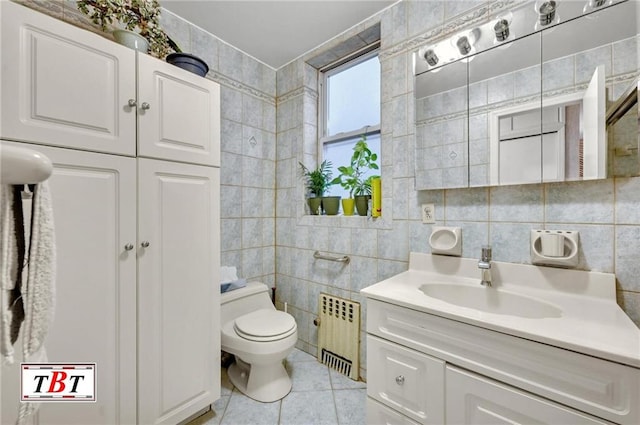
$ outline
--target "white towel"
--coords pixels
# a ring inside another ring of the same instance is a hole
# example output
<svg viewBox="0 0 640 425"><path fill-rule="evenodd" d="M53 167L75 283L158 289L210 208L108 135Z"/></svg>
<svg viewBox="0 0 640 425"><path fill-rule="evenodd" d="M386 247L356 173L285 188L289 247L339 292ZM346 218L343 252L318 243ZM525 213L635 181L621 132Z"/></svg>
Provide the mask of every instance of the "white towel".
<svg viewBox="0 0 640 425"><path fill-rule="evenodd" d="M28 258L28 273L22 290L25 316L21 330L23 345L23 362L47 362L47 357L44 342L53 319L55 300L55 279L56 259L54 225L51 197L47 181L35 186L33 193L30 238ZM17 424L20 425L26 423L27 418L33 414L39 407L39 403L21 403Z"/></svg>
<svg viewBox="0 0 640 425"><path fill-rule="evenodd" d="M29 362L35 356L40 362L42 357L39 351L43 349L43 344L53 319L55 300L55 277L56 259L54 225L51 197L47 181L35 186L32 209L30 239L28 259L28 272L26 281L22 291L25 309L25 318L22 328L24 361Z"/></svg>
<svg viewBox="0 0 640 425"><path fill-rule="evenodd" d="M13 342L11 339L13 316L12 312L13 294L16 288L17 276L19 270L18 251L16 235L16 217L14 213L14 191L11 185L0 185L0 355L2 364L11 364L14 360Z"/></svg>

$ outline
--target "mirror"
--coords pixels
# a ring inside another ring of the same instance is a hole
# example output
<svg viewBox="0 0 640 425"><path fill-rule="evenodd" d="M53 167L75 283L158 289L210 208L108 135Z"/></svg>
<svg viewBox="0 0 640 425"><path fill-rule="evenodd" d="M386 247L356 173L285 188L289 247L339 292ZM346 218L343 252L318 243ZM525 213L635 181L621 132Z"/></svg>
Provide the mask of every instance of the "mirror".
<svg viewBox="0 0 640 425"><path fill-rule="evenodd" d="M542 29L538 3L527 3L473 30L459 33L434 45L424 46L415 53L416 159L416 190L429 189L595 179L613 176L639 175L637 91L638 64L637 5L635 1L625 1L599 7L597 0L557 1L555 15ZM466 94L466 105L459 103Z"/></svg>

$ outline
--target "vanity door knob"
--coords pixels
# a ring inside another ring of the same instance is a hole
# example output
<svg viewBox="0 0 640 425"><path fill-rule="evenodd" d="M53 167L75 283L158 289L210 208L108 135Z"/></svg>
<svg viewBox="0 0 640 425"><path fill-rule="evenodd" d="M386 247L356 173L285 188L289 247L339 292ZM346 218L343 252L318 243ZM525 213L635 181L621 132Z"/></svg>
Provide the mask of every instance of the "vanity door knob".
<svg viewBox="0 0 640 425"><path fill-rule="evenodd" d="M146 102L143 102L141 106L142 109L145 110L149 110L150 108L150 104Z"/></svg>
<svg viewBox="0 0 640 425"><path fill-rule="evenodd" d="M135 99L129 99L128 101L128 105L129 107L133 107L137 106L137 103Z"/></svg>
<svg viewBox="0 0 640 425"><path fill-rule="evenodd" d="M398 385L403 385L405 380L405 377L402 375L400 375L396 377L395 380Z"/></svg>
<svg viewBox="0 0 640 425"><path fill-rule="evenodd" d="M125 250L127 251L131 251L134 247L135 246L131 243L127 243L124 247Z"/></svg>
<svg viewBox="0 0 640 425"><path fill-rule="evenodd" d="M147 241L143 241L141 244L142 247L145 248L149 247L150 245L151 244Z"/></svg>

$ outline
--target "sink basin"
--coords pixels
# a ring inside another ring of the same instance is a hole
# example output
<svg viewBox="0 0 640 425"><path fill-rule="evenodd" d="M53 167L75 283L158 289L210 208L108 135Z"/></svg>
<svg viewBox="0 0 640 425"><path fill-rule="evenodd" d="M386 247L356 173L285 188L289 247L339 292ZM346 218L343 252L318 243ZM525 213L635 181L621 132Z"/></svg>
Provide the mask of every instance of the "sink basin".
<svg viewBox="0 0 640 425"><path fill-rule="evenodd" d="M562 311L553 305L540 300L517 294L483 287L478 282L478 287L456 284L433 283L421 285L419 289L427 296L443 301L450 304L494 314L508 315L526 318L557 318L562 316Z"/></svg>

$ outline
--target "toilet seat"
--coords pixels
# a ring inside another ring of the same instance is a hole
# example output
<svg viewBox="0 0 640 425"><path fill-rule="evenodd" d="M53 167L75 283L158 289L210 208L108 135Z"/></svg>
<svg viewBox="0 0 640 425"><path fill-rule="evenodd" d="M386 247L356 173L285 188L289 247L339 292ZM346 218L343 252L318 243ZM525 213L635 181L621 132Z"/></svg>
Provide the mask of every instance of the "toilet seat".
<svg viewBox="0 0 640 425"><path fill-rule="evenodd" d="M268 309L260 309L236 318L234 322L234 331L241 337L250 341L265 342L282 339L296 332L296 323L293 317L287 313L281 311Z"/></svg>

